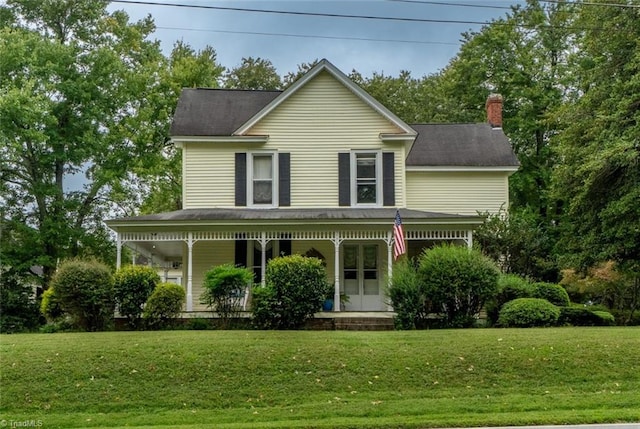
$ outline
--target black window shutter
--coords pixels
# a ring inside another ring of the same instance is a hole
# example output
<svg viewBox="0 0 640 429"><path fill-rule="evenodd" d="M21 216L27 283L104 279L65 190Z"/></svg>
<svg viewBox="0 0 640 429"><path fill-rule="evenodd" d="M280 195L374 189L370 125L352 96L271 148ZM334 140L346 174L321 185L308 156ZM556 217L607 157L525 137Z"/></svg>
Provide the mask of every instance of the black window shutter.
<svg viewBox="0 0 640 429"><path fill-rule="evenodd" d="M339 206L351 206L350 186L351 188L350 171L350 153L338 153L339 186Z"/></svg>
<svg viewBox="0 0 640 429"><path fill-rule="evenodd" d="M247 153L235 153L235 206L247 206Z"/></svg>
<svg viewBox="0 0 640 429"><path fill-rule="evenodd" d="M288 256L291 255L292 249L292 241L290 240L280 240L279 243L279 249L280 255L284 256Z"/></svg>
<svg viewBox="0 0 640 429"><path fill-rule="evenodd" d="M394 152L383 152L383 157L383 206L395 206L395 187L394 164Z"/></svg>
<svg viewBox="0 0 640 429"><path fill-rule="evenodd" d="M290 153L279 153L278 158L279 172L278 170L279 182L278 192L279 194L279 206L291 206L290 189Z"/></svg>
<svg viewBox="0 0 640 429"><path fill-rule="evenodd" d="M247 240L235 240L235 266L247 267Z"/></svg>

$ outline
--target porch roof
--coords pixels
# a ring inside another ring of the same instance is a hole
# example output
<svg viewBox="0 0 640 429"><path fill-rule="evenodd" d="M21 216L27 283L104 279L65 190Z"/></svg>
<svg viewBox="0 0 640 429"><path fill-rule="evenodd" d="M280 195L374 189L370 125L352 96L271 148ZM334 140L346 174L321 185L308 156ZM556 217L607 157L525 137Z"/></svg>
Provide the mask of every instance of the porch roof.
<svg viewBox="0 0 640 429"><path fill-rule="evenodd" d="M338 225L383 225L392 224L396 213L396 208L330 208L322 209L318 208L300 209L279 208L267 209L241 208L204 208L202 209L186 209L155 214L119 218L106 221L107 225L117 231L123 227L130 227L208 225L240 225L244 224L257 225L288 225L292 224L325 225L329 224ZM406 209L399 209L403 224L410 225L441 224L439 225L456 224L476 225L482 223L483 217L475 215L462 215Z"/></svg>

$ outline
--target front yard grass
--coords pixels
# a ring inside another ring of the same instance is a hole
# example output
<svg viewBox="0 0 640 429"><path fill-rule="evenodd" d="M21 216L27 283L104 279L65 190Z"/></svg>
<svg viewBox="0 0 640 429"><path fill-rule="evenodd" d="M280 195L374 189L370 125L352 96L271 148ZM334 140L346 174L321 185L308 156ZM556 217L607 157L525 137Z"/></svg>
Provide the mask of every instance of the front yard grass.
<svg viewBox="0 0 640 429"><path fill-rule="evenodd" d="M31 421L45 428L118 427L155 428L194 428L324 427L328 428L427 427L623 422L640 421L640 328L580 328L440 330L404 332L258 331L175 331L0 335L0 417L5 423Z"/></svg>

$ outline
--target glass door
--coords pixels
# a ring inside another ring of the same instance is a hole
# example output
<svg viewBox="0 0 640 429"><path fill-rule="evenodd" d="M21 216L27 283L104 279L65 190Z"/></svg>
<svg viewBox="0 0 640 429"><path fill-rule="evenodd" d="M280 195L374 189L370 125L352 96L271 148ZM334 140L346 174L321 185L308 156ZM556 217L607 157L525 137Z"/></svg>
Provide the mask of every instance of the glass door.
<svg viewBox="0 0 640 429"><path fill-rule="evenodd" d="M380 289L378 263L378 245L372 244L351 244L343 246L343 277L344 293L347 297L348 301L345 306L345 310L350 311L378 311L382 310L382 301L380 293Z"/></svg>

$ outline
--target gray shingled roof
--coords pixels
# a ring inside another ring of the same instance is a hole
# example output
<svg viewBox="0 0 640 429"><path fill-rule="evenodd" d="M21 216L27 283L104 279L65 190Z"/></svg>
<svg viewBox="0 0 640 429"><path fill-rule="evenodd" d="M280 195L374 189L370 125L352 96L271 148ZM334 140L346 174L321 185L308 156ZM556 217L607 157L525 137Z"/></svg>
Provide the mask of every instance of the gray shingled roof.
<svg viewBox="0 0 640 429"><path fill-rule="evenodd" d="M171 136L229 136L237 129L280 94L283 91L255 91L198 88L194 89L183 89L178 101L170 132Z"/></svg>
<svg viewBox="0 0 640 429"><path fill-rule="evenodd" d="M519 163L512 149L510 142L502 130L493 128L487 122L478 124L420 124L410 125L419 133L406 160L406 166L509 166L518 167Z"/></svg>
<svg viewBox="0 0 640 429"><path fill-rule="evenodd" d="M350 220L383 220L391 223L396 213L396 208L383 208L361 209L348 208L340 209L266 209L204 208L202 209L186 209L162 213L113 219L106 222L111 226L119 224L135 222L159 222L220 221L239 220L256 221L315 221ZM399 209L403 222L422 221L433 219L465 220L478 218L475 216L470 216L405 209Z"/></svg>
<svg viewBox="0 0 640 429"><path fill-rule="evenodd" d="M406 160L406 166L448 166L517 167L519 163L506 136L501 129L494 129L488 124L416 124L411 126L419 133ZM197 88L183 90L179 99L171 128L171 136L230 136L237 129L283 92L279 91L252 91Z"/></svg>

